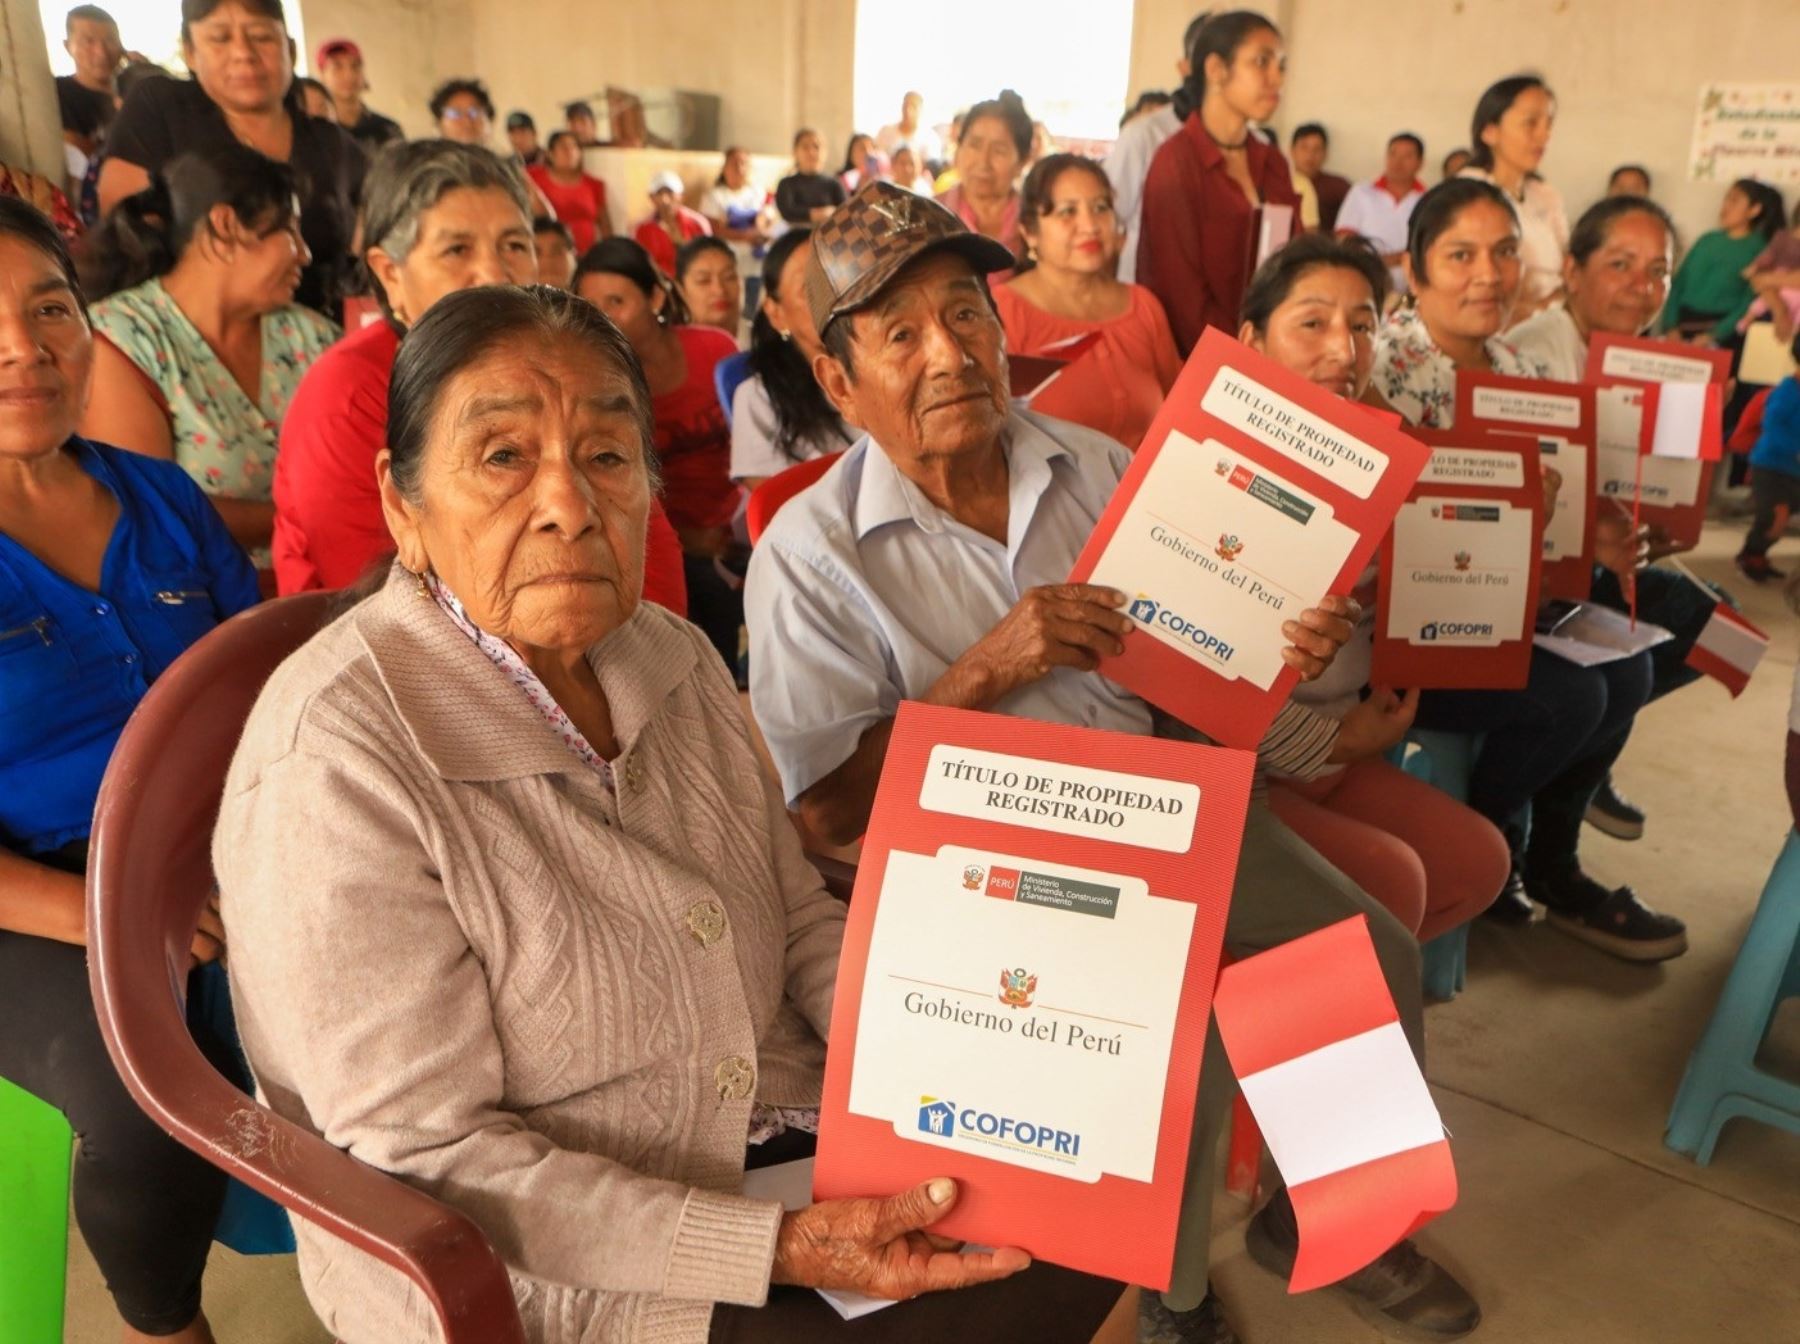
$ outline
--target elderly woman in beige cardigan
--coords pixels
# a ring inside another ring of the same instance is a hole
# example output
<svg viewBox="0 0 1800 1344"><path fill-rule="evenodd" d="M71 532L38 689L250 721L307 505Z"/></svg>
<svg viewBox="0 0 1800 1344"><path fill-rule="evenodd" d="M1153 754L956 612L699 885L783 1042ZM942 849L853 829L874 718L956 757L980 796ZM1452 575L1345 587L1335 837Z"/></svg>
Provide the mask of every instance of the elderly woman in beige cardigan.
<svg viewBox="0 0 1800 1344"><path fill-rule="evenodd" d="M390 392L390 435L377 472L400 559L384 584L280 667L253 711L229 778L214 846L242 1038L267 1103L362 1159L424 1188L474 1217L509 1266L528 1338L548 1344L829 1337L838 1322L817 1298L770 1284L844 1288L895 1298L1005 1278L1028 1265L1016 1248L966 1254L924 1231L955 1202L955 1183L940 1178L889 1198L833 1201L795 1212L740 1194L748 1147L789 1151L815 1123L844 911L822 888L748 739L729 674L698 630L639 599L647 510L654 485L648 388L621 335L585 302L558 290L468 290L439 302L402 344ZM404 1344L436 1337L423 1298L386 1268L303 1223L297 1226L304 1284L325 1325L350 1344ZM1040 1265L1005 1287L940 1296L892 1313L906 1338L958 1305L1012 1312L1026 1289L1060 1315L1038 1339L1087 1339L1119 1288Z"/></svg>

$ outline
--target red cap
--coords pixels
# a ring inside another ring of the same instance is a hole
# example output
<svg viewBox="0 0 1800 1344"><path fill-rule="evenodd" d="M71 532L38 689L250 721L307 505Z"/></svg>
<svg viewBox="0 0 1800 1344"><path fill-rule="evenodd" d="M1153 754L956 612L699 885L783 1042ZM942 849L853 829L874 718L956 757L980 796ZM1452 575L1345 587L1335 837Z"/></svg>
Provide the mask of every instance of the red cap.
<svg viewBox="0 0 1800 1344"><path fill-rule="evenodd" d="M331 58L344 55L351 56L359 60L363 59L359 46L352 40L345 38L335 38L322 43L317 50L315 65L322 65Z"/></svg>

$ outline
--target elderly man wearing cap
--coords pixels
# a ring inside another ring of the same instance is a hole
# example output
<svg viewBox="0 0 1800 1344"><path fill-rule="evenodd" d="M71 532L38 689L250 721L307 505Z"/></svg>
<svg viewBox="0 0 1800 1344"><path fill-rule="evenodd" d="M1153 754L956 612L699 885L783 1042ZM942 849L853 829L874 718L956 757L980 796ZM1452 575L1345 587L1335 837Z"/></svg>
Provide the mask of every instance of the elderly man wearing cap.
<svg viewBox="0 0 1800 1344"><path fill-rule="evenodd" d="M646 250L665 276L673 278L678 247L694 238L711 234L712 229L707 217L681 203L684 187L681 179L674 171L664 170L653 175L649 184L649 195L653 209L652 214L637 226L633 236Z"/></svg>
<svg viewBox="0 0 1800 1344"><path fill-rule="evenodd" d="M372 158L385 144L405 139L404 133L398 123L368 108L362 100L369 86L359 45L346 38L337 38L324 43L317 49L315 65L319 80L329 91L339 122Z"/></svg>
<svg viewBox="0 0 1800 1344"><path fill-rule="evenodd" d="M1128 451L1102 434L1012 406L1002 332L984 277L1016 264L1006 247L968 231L949 211L890 183L868 183L816 228L806 276L808 303L824 343L813 372L844 419L865 432L832 469L778 513L753 552L746 597L753 711L793 807L809 830L828 843L847 844L865 830L898 704L906 699L1132 733L1195 736L1093 670L1130 629L1123 592L1064 580L1129 462ZM1227 947L1241 957L1359 914L1366 919L1414 1052L1423 1048L1419 949L1408 930L1284 826L1267 810L1259 771L1226 932ZM1142 1339L1220 1344L1237 1338L1207 1286L1214 1156L1234 1083L1216 1033L1209 1033L1173 1285L1166 1295L1143 1294ZM1365 1310L1435 1340L1462 1336L1480 1321L1477 1305L1448 1274L1405 1242L1343 1285ZM1296 704L1287 706L1258 750L1259 764L1302 778L1372 749ZM1349 635L1357 612L1349 600L1330 598L1287 626L1286 662L1317 677ZM1248 1239L1262 1264L1291 1265L1298 1241L1292 1206L1282 1190L1253 1218Z"/></svg>

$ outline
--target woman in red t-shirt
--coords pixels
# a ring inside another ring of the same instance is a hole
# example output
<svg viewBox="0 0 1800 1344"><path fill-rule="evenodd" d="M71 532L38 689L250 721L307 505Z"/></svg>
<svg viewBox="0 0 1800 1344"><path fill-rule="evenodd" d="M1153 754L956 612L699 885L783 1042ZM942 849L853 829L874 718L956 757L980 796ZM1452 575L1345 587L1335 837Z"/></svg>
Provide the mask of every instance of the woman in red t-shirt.
<svg viewBox="0 0 1800 1344"><path fill-rule="evenodd" d="M655 442L662 472L662 504L680 539L684 554L690 619L705 632L735 675L743 616L742 577L746 555L734 538L734 521L741 506L741 489L730 477L730 429L714 385L714 366L738 352L733 338L720 330L687 324L684 305L641 246L630 239L616 238L602 242L584 256L575 275L575 290L604 312L626 335L641 362L652 394Z"/></svg>
<svg viewBox="0 0 1800 1344"><path fill-rule="evenodd" d="M374 463L386 442L388 385L400 335L439 299L457 290L487 284L528 284L537 280L537 264L523 184L498 158L484 148L428 139L394 147L381 157L368 178L365 210L366 260L385 314L330 347L303 377L283 420L274 475L273 561L280 594L347 587L395 550L382 510ZM680 615L687 614L680 549L668 521L653 507L647 540L644 597Z"/></svg>
<svg viewBox="0 0 1800 1344"><path fill-rule="evenodd" d="M1074 359L1029 405L1032 411L1095 428L1135 451L1154 420L1182 367L1163 307L1148 289L1113 278L1123 234L1117 224L1111 185L1098 161L1072 154L1055 154L1036 163L1022 188L1020 217L1030 256L1011 281L992 290L1011 355L1027 357L1074 338L1097 334L1099 343Z"/></svg>
<svg viewBox="0 0 1800 1344"><path fill-rule="evenodd" d="M568 226L574 238L578 255L585 252L598 240L612 236L604 182L582 171L582 148L572 132L561 130L550 135L548 146L548 163L526 167L526 173L556 212L556 217Z"/></svg>

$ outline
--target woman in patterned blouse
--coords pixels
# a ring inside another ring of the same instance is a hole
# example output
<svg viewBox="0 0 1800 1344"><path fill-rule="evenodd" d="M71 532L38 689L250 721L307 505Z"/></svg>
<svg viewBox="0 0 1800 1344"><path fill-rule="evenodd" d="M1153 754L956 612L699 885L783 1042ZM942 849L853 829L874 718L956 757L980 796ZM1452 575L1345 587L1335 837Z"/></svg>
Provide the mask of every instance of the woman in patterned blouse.
<svg viewBox="0 0 1800 1344"><path fill-rule="evenodd" d="M1392 315L1377 334L1372 389L1410 424L1440 430L1453 422L1457 369L1468 369L1524 377L1544 377L1541 369L1498 336L1508 323L1522 285L1519 222L1503 194L1489 183L1463 178L1442 183L1422 196L1411 217L1405 265L1412 292L1407 304Z"/></svg>
<svg viewBox="0 0 1800 1344"><path fill-rule="evenodd" d="M175 159L163 180L121 204L109 218L90 253L87 281L102 299L91 309L97 347L92 396L80 428L85 435L179 463L212 499L235 539L265 568L273 522L271 490L280 422L303 374L339 334L336 325L292 300L310 252L301 238L293 170L241 145Z"/></svg>

